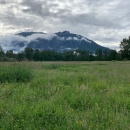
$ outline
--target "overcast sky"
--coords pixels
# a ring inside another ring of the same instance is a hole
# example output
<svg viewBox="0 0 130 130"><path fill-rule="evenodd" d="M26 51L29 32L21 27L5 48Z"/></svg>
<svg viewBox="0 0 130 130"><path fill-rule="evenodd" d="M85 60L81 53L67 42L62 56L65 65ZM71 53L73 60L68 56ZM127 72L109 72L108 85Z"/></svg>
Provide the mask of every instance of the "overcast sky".
<svg viewBox="0 0 130 130"><path fill-rule="evenodd" d="M27 31L40 31L48 33L54 33L60 31L68 30L72 33L80 34L96 42L101 45L115 49L119 48L120 41L124 38L128 38L130 35L130 0L0 0L0 35L13 34L20 32Z"/></svg>

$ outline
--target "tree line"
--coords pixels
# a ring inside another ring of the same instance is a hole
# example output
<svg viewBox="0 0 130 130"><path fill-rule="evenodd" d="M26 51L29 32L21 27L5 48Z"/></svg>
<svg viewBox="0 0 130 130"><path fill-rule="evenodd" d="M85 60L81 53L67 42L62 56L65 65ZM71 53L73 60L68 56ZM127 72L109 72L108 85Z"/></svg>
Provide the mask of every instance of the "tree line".
<svg viewBox="0 0 130 130"><path fill-rule="evenodd" d="M16 54L11 50L10 50L5 53L1 48L0 55L0 61L27 61L25 60L32 61L104 61L117 60L121 60L120 54L115 50L105 50L97 49L94 55L91 51L82 50L70 51L62 52L58 52L51 50L47 50L39 51L38 49L34 50L31 48L25 48L25 50Z"/></svg>
<svg viewBox="0 0 130 130"><path fill-rule="evenodd" d="M100 48L95 51L97 52L94 53L90 51L85 50L67 51L60 53L62 52L57 52L53 50L46 50L40 51L37 49L33 50L32 48L25 48L23 52L15 53L11 50L4 52L2 48L0 46L0 61L27 61L25 60L32 61L103 61L120 60L130 60L130 36L127 40L127 38L125 38L121 41L120 46L121 50L118 52L115 50L101 50Z"/></svg>

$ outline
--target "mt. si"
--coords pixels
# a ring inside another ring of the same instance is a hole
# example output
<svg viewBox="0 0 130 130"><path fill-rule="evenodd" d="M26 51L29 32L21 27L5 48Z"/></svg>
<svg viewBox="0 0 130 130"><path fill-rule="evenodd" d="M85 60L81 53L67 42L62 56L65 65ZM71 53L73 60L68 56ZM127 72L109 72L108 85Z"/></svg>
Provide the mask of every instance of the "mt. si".
<svg viewBox="0 0 130 130"><path fill-rule="evenodd" d="M79 49L84 50L88 50L94 52L99 48L103 50L107 49L107 50L109 49L99 45L93 41L86 38L80 35L70 33L69 31L62 31L64 32L60 32L52 34L48 34L40 32L25 32L19 33L13 36L7 36L8 38L8 40L3 41L1 40L0 39L0 44L2 47L4 51L10 50L14 50L15 52L19 52L24 50L26 47L30 47L34 49L38 49L42 51L43 50L52 50L60 52L71 50L75 50ZM4 42L6 41L6 43Z"/></svg>

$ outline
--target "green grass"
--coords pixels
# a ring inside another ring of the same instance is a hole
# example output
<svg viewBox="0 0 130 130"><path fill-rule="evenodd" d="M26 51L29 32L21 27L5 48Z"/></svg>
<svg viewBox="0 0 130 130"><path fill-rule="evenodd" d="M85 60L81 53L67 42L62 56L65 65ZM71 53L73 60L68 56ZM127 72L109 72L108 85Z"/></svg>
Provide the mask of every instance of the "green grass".
<svg viewBox="0 0 130 130"><path fill-rule="evenodd" d="M130 128L130 67L130 62L123 62L38 62L16 63L15 65L12 63L0 63L0 72L4 73L4 70L11 67L11 74L13 69L14 71L16 66L24 66L23 70L18 72L23 73L29 69L30 75L34 78L29 78L26 82L17 82L14 79L10 81L6 80L6 82L1 82L0 87L0 130L129 130ZM10 71L7 71L9 76Z"/></svg>
<svg viewBox="0 0 130 130"><path fill-rule="evenodd" d="M32 73L30 69L29 70L29 66L28 68L21 65L15 64L11 64L13 65L4 65L0 66L0 83L3 83L8 82L6 83L15 82L24 82L29 81L32 77Z"/></svg>

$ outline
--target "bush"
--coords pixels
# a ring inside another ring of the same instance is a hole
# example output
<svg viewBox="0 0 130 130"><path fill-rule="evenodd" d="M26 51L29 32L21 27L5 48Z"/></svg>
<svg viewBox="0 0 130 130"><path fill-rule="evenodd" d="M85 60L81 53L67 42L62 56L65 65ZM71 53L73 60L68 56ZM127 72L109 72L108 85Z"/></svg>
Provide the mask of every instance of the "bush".
<svg viewBox="0 0 130 130"><path fill-rule="evenodd" d="M9 66L1 66L0 69L0 83L9 82L25 82L30 81L32 77L32 73L31 69L28 68L23 66L17 65L11 65Z"/></svg>

